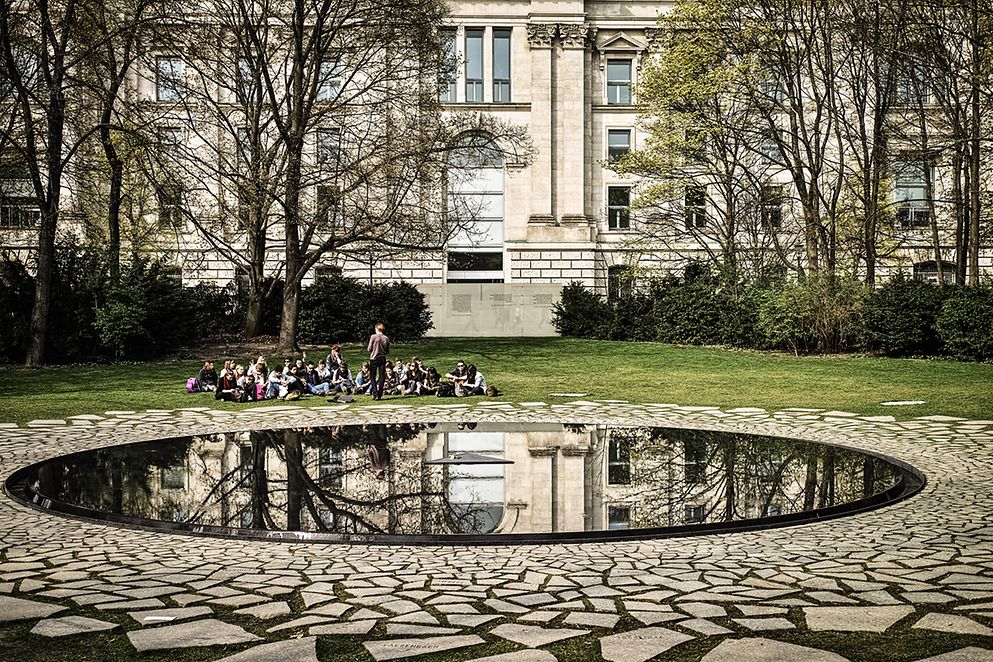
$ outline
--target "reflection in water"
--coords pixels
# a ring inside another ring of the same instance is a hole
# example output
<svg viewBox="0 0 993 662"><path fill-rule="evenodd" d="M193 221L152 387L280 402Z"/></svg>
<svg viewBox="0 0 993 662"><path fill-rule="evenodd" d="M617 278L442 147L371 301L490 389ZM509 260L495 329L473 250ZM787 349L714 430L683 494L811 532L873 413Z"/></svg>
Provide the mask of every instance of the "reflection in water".
<svg viewBox="0 0 993 662"><path fill-rule="evenodd" d="M117 447L57 459L40 466L27 481L40 495L84 508L145 519L234 528L371 534L536 533L667 527L779 516L852 502L885 491L900 480L900 470L877 458L839 448L788 440L695 430L569 425L483 424L470 428L461 424L340 426L327 428L252 431L191 437Z"/></svg>

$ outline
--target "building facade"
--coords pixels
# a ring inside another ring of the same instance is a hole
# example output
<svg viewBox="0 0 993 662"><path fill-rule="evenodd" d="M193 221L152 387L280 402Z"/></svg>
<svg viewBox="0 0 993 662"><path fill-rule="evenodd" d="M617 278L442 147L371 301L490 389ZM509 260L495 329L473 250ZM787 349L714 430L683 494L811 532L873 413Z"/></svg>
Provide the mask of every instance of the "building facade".
<svg viewBox="0 0 993 662"><path fill-rule="evenodd" d="M312 270L311 279L332 272L374 282L404 280L417 285L428 296L437 335L552 335L551 309L563 285L575 281L608 296L620 273L632 268L672 272L718 248L693 231L664 250L646 250L638 213L632 209L639 181L611 170L611 161L644 144L646 135L639 127L637 89L643 66L661 47L656 17L669 9L669 2L584 0L482 2L465 0L452 3L450 22L441 39L454 68L439 97L446 109L485 113L527 128L534 146L530 160L518 164L498 151L463 165L470 172L449 195L448 205L475 205L475 232L454 236L445 251L396 260L362 259L361 251L322 262ZM182 201L159 193L154 214L180 228L160 246L171 255L184 283L237 284L238 268L175 212ZM926 277L938 268L922 202L925 174L908 167L895 180L901 259L893 263ZM10 178L0 188L0 242L5 249L23 253L31 249L33 216L18 180ZM174 102L177 94L169 81L183 72L182 57L163 53L129 82L136 95L150 104ZM682 201L687 224L698 230L708 223L709 197L694 188ZM780 198L784 182L763 192L763 217L778 229L790 212ZM191 138L163 119L167 141L184 142ZM278 233L270 257L272 275L280 274ZM987 245L980 256L981 268L993 268L993 254Z"/></svg>

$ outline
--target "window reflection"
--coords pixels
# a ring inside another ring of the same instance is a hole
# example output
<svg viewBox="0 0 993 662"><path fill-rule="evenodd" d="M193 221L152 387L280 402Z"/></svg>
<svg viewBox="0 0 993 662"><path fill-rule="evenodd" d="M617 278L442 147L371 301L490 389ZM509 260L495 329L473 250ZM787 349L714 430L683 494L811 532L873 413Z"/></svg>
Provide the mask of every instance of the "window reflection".
<svg viewBox="0 0 993 662"><path fill-rule="evenodd" d="M902 478L899 470L882 460L840 448L788 440L696 430L638 427L477 423L422 425L417 423L251 431L188 437L100 450L51 461L39 467L28 483L41 495L91 510L198 526L377 535L528 533L655 528L779 516L850 502L884 492Z"/></svg>

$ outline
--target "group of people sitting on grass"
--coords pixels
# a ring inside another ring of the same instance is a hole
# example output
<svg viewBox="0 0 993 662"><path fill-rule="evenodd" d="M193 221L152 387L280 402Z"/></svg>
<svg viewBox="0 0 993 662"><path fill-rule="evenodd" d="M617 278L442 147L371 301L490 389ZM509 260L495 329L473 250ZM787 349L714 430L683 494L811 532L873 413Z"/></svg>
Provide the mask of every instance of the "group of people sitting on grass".
<svg viewBox="0 0 993 662"><path fill-rule="evenodd" d="M344 400L356 395L374 395L374 386L369 362L365 362L359 370L353 371L342 356L340 345L331 345L329 355L316 363L308 359L305 351L301 359L286 358L282 365L269 367L265 356L260 356L246 367L233 360L226 360L222 369L218 373L213 361L205 361L198 375L187 380L187 392L211 391L218 400L241 402L273 399L294 400L308 395L323 396ZM483 374L473 366L459 360L454 370L442 375L432 366L425 366L419 357L414 356L406 363L399 361L386 363L386 374L383 395L414 395L457 396L498 395L496 388L488 387Z"/></svg>

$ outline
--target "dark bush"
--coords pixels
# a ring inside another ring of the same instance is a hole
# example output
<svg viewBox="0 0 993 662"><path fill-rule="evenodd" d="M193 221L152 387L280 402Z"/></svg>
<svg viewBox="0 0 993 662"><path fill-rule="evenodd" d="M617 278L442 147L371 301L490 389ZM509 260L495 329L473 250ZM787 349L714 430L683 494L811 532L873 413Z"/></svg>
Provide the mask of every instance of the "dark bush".
<svg viewBox="0 0 993 662"><path fill-rule="evenodd" d="M937 355L941 352L941 340L936 329L936 323L946 296L953 289L939 287L900 273L872 292L865 302L863 313L863 323L865 342L868 348L882 351L891 356Z"/></svg>
<svg viewBox="0 0 993 662"><path fill-rule="evenodd" d="M100 355L103 351L98 333L94 325L96 308L102 301L109 283L109 268L105 251L99 247L81 246L68 237L62 241L57 248L52 283L52 301L49 311L45 356L48 362L89 360Z"/></svg>
<svg viewBox="0 0 993 662"><path fill-rule="evenodd" d="M300 302L298 324L298 338L301 343L325 343L365 341L371 333L376 322L383 322L391 339L400 342L419 339L431 328L431 315L423 294L412 285L404 282L376 285L365 284L355 279L340 276L322 277L302 291Z"/></svg>
<svg viewBox="0 0 993 662"><path fill-rule="evenodd" d="M993 358L993 287L987 286L958 287L944 302L936 323L937 331L948 353L957 357L978 360L987 360Z"/></svg>
<svg viewBox="0 0 993 662"><path fill-rule="evenodd" d="M242 334L244 325L244 318L238 316L238 296L225 288L201 283L193 287L185 289L184 294L187 299L192 325L191 332L200 338L208 338L220 336Z"/></svg>
<svg viewBox="0 0 993 662"><path fill-rule="evenodd" d="M655 305L655 316L658 320L657 339L662 342L682 344L703 344L707 345L730 344L743 335L736 327L739 321L738 304L732 296L724 291L718 278L714 277L704 266L695 264L688 267L683 278L667 277L659 289Z"/></svg>
<svg viewBox="0 0 993 662"><path fill-rule="evenodd" d="M34 281L23 264L4 255L0 261L0 329L0 362L21 362L25 359L30 333L30 318L34 297Z"/></svg>
<svg viewBox="0 0 993 662"><path fill-rule="evenodd" d="M635 291L612 302L612 308L613 318L606 321L610 323L610 338L616 340L649 341L655 340L657 322L655 314L655 305L658 289L658 282L654 282L643 290Z"/></svg>
<svg viewBox="0 0 993 662"><path fill-rule="evenodd" d="M598 339L606 339L612 337L614 328L614 312L611 305L606 302L598 295L577 282L573 282L563 287L560 301L554 304L553 309L552 323L561 336Z"/></svg>

